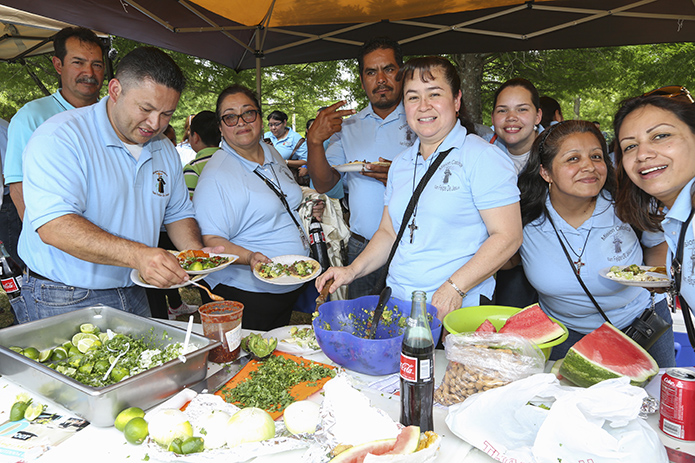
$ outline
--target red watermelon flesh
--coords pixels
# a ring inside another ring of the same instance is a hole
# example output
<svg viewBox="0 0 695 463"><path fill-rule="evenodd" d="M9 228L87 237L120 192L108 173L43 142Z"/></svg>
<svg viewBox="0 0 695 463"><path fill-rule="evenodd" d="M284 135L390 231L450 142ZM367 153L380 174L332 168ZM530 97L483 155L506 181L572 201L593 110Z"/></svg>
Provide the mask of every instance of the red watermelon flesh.
<svg viewBox="0 0 695 463"><path fill-rule="evenodd" d="M475 330L475 332L488 333L497 333L497 331L494 325L487 319Z"/></svg>
<svg viewBox="0 0 695 463"><path fill-rule="evenodd" d="M515 334L525 338L537 344L542 344L553 340L563 335L564 331L562 327L551 320L543 311L538 304L534 304L510 317L499 331L499 333Z"/></svg>

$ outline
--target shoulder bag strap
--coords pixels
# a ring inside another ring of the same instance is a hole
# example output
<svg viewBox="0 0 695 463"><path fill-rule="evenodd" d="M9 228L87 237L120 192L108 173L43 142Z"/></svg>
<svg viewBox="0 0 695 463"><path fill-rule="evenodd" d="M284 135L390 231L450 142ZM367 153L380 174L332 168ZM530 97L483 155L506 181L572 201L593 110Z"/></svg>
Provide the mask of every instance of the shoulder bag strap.
<svg viewBox="0 0 695 463"><path fill-rule="evenodd" d="M406 208L403 216L401 225L391 249L380 279L377 288L380 288L384 286L390 264L394 256L400 241L407 227L407 223L411 218L420 196L425 187L438 168L453 149L453 147L445 151L442 151L430 166L423 177L418 184Z"/></svg>
<svg viewBox="0 0 695 463"><path fill-rule="evenodd" d="M573 272L581 286L594 305L601 315L608 323L612 324L607 316L595 299L586 286L579 274L579 272L571 258L549 214L548 213L547 218L551 224L559 241L569 263L572 268Z"/></svg>
<svg viewBox="0 0 695 463"><path fill-rule="evenodd" d="M695 327L693 323L690 306L685 299L681 295L682 267L684 248L684 240L689 225L692 220L695 209L692 209L687 220L682 226L677 246L676 253L672 260L671 269L673 277L674 291L675 297L679 299L683 317L691 346L695 349Z"/></svg>
<svg viewBox="0 0 695 463"><path fill-rule="evenodd" d="M295 146L290 155L289 159L292 159L295 154L297 151L305 141L305 138L301 138Z"/></svg>

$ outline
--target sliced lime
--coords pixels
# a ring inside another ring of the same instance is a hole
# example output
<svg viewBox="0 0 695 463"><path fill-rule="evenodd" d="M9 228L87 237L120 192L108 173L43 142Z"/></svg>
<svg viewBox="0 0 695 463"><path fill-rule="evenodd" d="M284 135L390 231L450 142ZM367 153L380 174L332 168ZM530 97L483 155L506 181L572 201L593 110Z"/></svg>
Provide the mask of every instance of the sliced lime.
<svg viewBox="0 0 695 463"><path fill-rule="evenodd" d="M11 406L10 417L10 421L19 421L24 418L25 411L26 411L29 405L27 402L16 402Z"/></svg>
<svg viewBox="0 0 695 463"><path fill-rule="evenodd" d="M29 421L32 421L38 417L43 411L45 407L44 405L36 403L31 403L33 404L29 404L24 413L24 418Z"/></svg>
<svg viewBox="0 0 695 463"><path fill-rule="evenodd" d="M109 337L107 333L99 333L99 335L98 336L101 342L104 343L109 340Z"/></svg>
<svg viewBox="0 0 695 463"><path fill-rule="evenodd" d="M29 347L25 349L24 349L22 353L22 355L23 355L33 360L38 360L40 354L39 350L34 347Z"/></svg>
<svg viewBox="0 0 695 463"><path fill-rule="evenodd" d="M100 342L100 341L89 338L85 338L78 341L77 345L77 349L83 354L87 352L92 346L95 342Z"/></svg>
<svg viewBox="0 0 695 463"><path fill-rule="evenodd" d="M77 346L80 340L86 339L99 340L98 336L90 333L78 333L73 336L71 340L73 345Z"/></svg>
<svg viewBox="0 0 695 463"><path fill-rule="evenodd" d="M9 347L9 349L17 353L22 354L23 350L23 348L16 346L13 346Z"/></svg>
<svg viewBox="0 0 695 463"><path fill-rule="evenodd" d="M67 341L61 345L67 351L72 347L74 347L71 341Z"/></svg>
<svg viewBox="0 0 695 463"><path fill-rule="evenodd" d="M80 332L83 333L93 334L98 328L94 325L90 323L85 323L81 325L80 326Z"/></svg>
<svg viewBox="0 0 695 463"><path fill-rule="evenodd" d="M65 348L61 347L56 347L53 351L51 358L52 361L58 361L66 359L68 356L68 354Z"/></svg>
<svg viewBox="0 0 695 463"><path fill-rule="evenodd" d="M49 348L49 349L42 350L39 354L38 360L42 363L49 361L53 353L53 349Z"/></svg>

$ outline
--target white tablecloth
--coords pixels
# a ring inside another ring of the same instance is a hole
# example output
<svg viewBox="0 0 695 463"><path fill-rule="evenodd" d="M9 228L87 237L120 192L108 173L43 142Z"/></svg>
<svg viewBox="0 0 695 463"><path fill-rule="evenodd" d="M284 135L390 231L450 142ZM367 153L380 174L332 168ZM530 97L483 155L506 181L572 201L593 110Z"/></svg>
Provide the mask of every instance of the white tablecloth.
<svg viewBox="0 0 695 463"><path fill-rule="evenodd" d="M126 461L133 462L143 461L148 450L144 447L127 444L122 433L113 427L101 428L91 425L43 455L39 460L40 463L63 463L69 461L89 460L98 463L117 462L121 463ZM494 460L454 435L445 424L447 409L434 407L434 429L442 438L438 462L490 463ZM373 406L383 410L397 422L400 414L400 401L398 397L365 387L380 378L352 372L351 376L355 379L355 384L370 399ZM256 459L253 462L266 463L300 463L304 450L298 450ZM695 443L687 443L670 438L661 431L657 430L664 445L695 456ZM435 377L439 382L443 376L447 362L442 351L436 351L435 370ZM4 378L0 378L0 390L3 396L10 393L13 398L22 388ZM319 352L305 357L313 360L333 364L323 353ZM649 418L648 423L658 430L658 413ZM219 366L210 364L209 375L218 370ZM65 411L61 406L51 403L50 408ZM177 326L185 328L185 322L169 322ZM194 331L202 334L202 327L195 324ZM42 398L40 402L45 403L46 399Z"/></svg>

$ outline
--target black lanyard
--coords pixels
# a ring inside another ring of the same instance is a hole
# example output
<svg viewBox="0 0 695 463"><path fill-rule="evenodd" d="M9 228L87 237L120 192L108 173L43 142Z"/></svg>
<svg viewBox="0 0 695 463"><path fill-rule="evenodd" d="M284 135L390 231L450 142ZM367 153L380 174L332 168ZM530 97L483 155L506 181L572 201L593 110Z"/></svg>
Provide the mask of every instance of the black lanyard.
<svg viewBox="0 0 695 463"><path fill-rule="evenodd" d="M278 189L273 182L270 181L267 177L263 175L256 169L253 172L260 178L264 181L267 186L273 191L280 200L286 210L292 219L298 229L303 246L307 249L309 248L309 243L303 228L294 215L288 203L284 194L280 191Z"/></svg>
<svg viewBox="0 0 695 463"><path fill-rule="evenodd" d="M689 216L682 226L676 250L675 256L672 258L671 271L673 277L674 291L674 296L680 300L680 304L686 328L691 345L695 349L695 327L693 324L690 306L681 294L682 267L684 248L684 241L687 230L695 212L695 209L691 209Z"/></svg>

